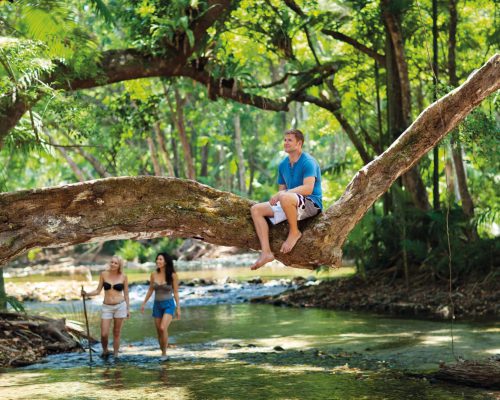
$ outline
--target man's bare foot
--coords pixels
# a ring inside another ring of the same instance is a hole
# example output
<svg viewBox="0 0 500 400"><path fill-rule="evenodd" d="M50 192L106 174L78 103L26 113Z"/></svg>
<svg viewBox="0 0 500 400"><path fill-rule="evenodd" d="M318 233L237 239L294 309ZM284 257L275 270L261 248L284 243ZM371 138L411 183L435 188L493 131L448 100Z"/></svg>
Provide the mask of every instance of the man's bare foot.
<svg viewBox="0 0 500 400"><path fill-rule="evenodd" d="M252 270L256 270L268 263L274 260L275 258L273 253L261 253L261 254L257 260L251 267L250 269Z"/></svg>
<svg viewBox="0 0 500 400"><path fill-rule="evenodd" d="M302 235L300 231L297 232L299 233L294 234L290 232L286 240L282 245L280 251L283 253L288 253L290 252L301 237Z"/></svg>

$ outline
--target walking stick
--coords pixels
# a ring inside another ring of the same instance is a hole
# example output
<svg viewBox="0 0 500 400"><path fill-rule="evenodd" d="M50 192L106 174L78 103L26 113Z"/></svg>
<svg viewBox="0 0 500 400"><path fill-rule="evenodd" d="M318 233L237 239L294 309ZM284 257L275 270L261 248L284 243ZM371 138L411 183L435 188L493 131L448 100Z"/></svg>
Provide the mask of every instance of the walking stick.
<svg viewBox="0 0 500 400"><path fill-rule="evenodd" d="M90 360L91 365L92 363L92 355L91 340L87 312L86 307L85 296L82 292L83 305L84 309L84 313L86 324L87 333L88 337L89 354ZM83 292L83 284L81 288Z"/></svg>

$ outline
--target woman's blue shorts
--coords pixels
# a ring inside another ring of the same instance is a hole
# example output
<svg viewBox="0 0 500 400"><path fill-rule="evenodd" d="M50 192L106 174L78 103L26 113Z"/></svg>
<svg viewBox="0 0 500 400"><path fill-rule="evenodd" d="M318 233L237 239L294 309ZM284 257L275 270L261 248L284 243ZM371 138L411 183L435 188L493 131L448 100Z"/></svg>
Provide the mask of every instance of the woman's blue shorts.
<svg viewBox="0 0 500 400"><path fill-rule="evenodd" d="M164 314L169 314L173 316L175 312L176 306L175 300L172 298L173 299L169 299L161 301L154 301L153 308L152 316L155 318L162 318Z"/></svg>

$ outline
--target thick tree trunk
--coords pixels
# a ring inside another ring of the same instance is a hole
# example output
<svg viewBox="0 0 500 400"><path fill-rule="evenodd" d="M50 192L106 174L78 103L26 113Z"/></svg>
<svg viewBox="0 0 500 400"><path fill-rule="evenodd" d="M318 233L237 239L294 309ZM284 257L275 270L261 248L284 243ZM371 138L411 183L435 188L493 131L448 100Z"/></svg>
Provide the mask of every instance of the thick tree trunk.
<svg viewBox="0 0 500 400"><path fill-rule="evenodd" d="M393 6L391 3L396 0L382 0L382 14L387 32L392 45L392 57L395 64L400 87L402 115L406 126L408 126L409 122L411 119L411 97L410 84L406 59L404 49L404 42L401 27L400 16L395 14L393 11Z"/></svg>
<svg viewBox="0 0 500 400"><path fill-rule="evenodd" d="M432 15L433 25L432 29L433 37L433 61L432 65L434 90L433 99L435 101L437 100L437 96L439 80L438 78L439 74L438 63L438 28L437 24L438 16L438 7L437 0L432 0ZM439 210L440 206L439 179L439 146L436 146L433 150L433 206L434 210Z"/></svg>
<svg viewBox="0 0 500 400"><path fill-rule="evenodd" d="M450 84L454 87L458 86L458 80L456 72L456 33L458 21L457 4L459 0L449 0L449 12L450 16L448 36L448 69Z"/></svg>
<svg viewBox="0 0 500 400"><path fill-rule="evenodd" d="M405 110L403 106L404 102L403 98L407 96L407 101L411 101L403 88L410 83L405 84L398 71L396 52L389 33L387 33L386 47L387 75L387 100L388 104L387 109L387 120L389 135L393 140L397 139L404 130L408 127L409 119L409 110ZM417 208L425 211L431 208L428 198L425 186L417 167L415 167L402 177L403 184L410 194L413 202Z"/></svg>
<svg viewBox="0 0 500 400"><path fill-rule="evenodd" d="M197 183L170 178L141 177L133 178L124 177L99 180L57 187L0 194L0 264L8 261L34 247L51 247L106 239L129 238L137 239L163 236L196 237L211 243L237 246L243 248L259 248L249 211L250 201L229 193L225 193ZM464 84L427 108L401 136L382 154L359 171L336 203L318 217L304 221L301 225L304 235L290 254L283 254L278 251L287 234L287 224L282 224L271 229L271 245L278 259L290 266L312 268L322 265L339 265L341 261L342 247L349 233L370 207L392 184L396 179L410 169L475 107L489 95L500 89L500 55L495 55L480 69L470 76Z"/></svg>
<svg viewBox="0 0 500 400"><path fill-rule="evenodd" d="M466 173L462 153L462 148L459 142L455 142L453 136L451 142L453 162L457 179L458 190L462 204L462 208L465 215L471 220L474 216L474 203L468 188ZM458 80L456 72L456 33L458 21L457 4L459 0L450 0L449 7L450 19L448 41L448 57L449 79L450 85L455 88L458 84ZM474 240L478 238L477 229L472 224L468 230L469 237Z"/></svg>

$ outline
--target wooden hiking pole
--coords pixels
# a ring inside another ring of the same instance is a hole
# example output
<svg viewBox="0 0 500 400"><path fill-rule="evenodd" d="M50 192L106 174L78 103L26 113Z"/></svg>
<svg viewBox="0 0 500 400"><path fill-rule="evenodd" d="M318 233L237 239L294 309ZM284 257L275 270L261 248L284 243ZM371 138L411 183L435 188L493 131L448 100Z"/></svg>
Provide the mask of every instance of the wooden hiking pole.
<svg viewBox="0 0 500 400"><path fill-rule="evenodd" d="M92 356L91 339L90 334L89 325L86 307L85 296L83 293L84 287L83 289L83 284L81 288L82 292L82 297L83 301L84 313L86 325L87 333L88 337L89 355L90 359L90 363L92 363Z"/></svg>

